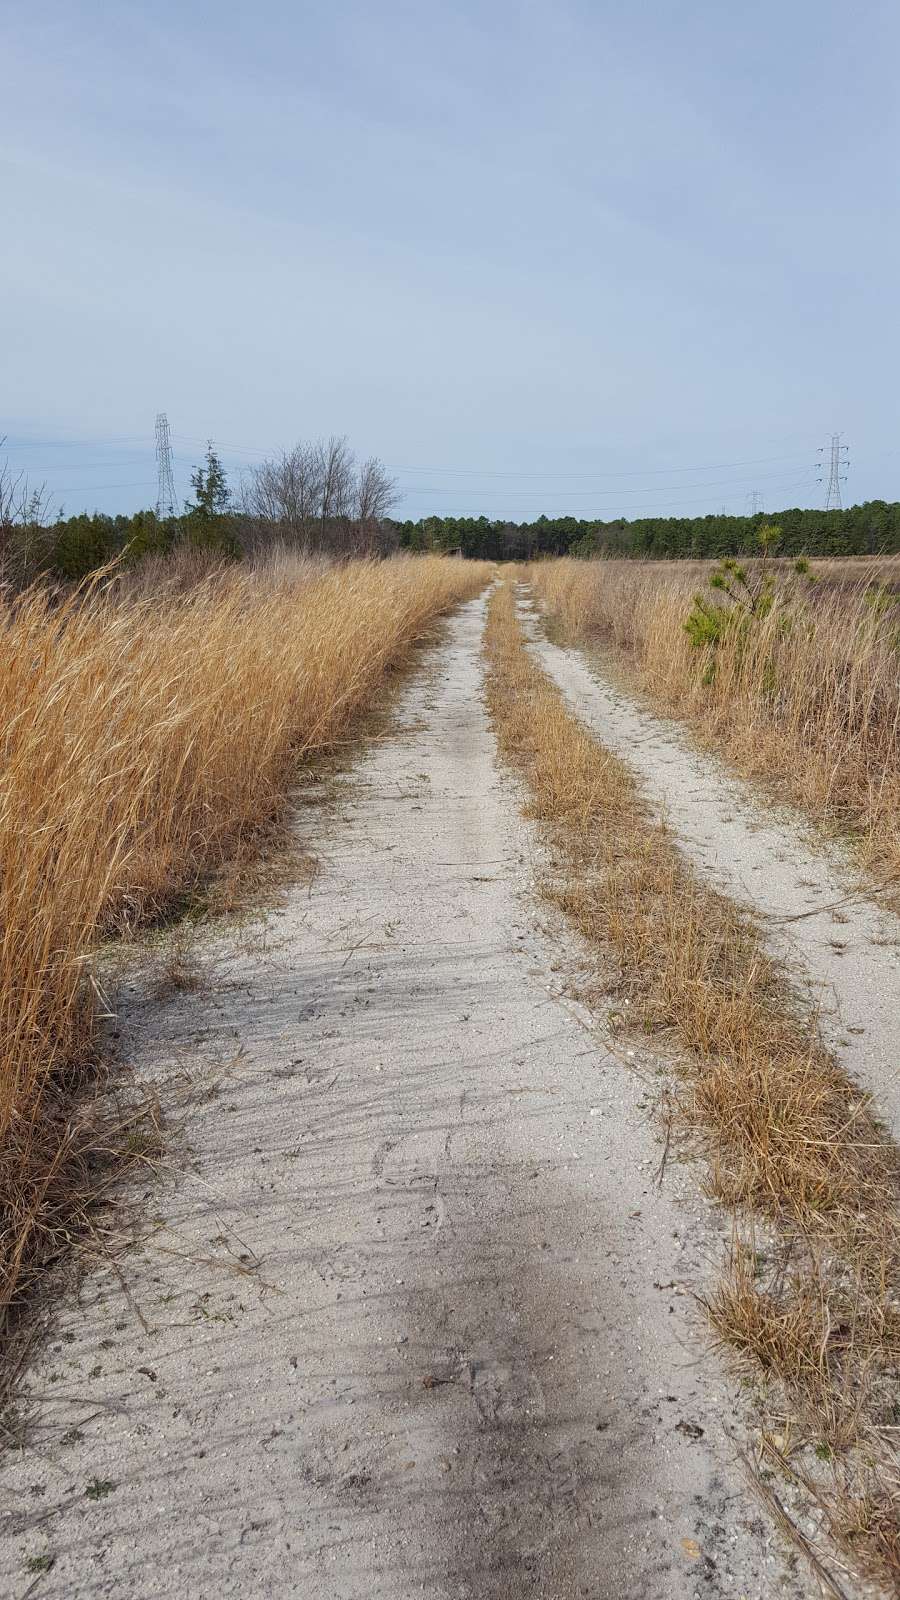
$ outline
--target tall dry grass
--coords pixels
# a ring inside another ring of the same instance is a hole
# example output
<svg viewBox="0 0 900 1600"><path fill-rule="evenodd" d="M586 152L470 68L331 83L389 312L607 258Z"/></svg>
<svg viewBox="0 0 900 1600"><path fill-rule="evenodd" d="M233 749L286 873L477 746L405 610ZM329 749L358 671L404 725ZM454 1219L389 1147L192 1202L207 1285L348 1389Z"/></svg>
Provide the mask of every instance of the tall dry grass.
<svg viewBox="0 0 900 1600"><path fill-rule="evenodd" d="M707 585L711 564L564 560L536 564L529 573L546 611L569 641L601 645L625 666L638 686L669 712L686 719L745 774L767 781L813 818L856 836L867 863L891 876L900 873L900 598L890 596L891 574L881 565L876 586L866 577L839 582L834 563L814 564L821 574L814 584L781 582L775 607L743 632L733 631L717 647L694 648L683 626L696 591L717 598Z"/></svg>
<svg viewBox="0 0 900 1600"><path fill-rule="evenodd" d="M721 1339L776 1388L775 1405L794 1420L789 1471L805 1481L856 1564L895 1585L900 1579L900 1471L897 1448L896 1384L900 1365L900 1166L897 1150L878 1132L865 1099L819 1044L813 1023L796 1009L751 920L694 874L665 827L652 818L630 770L580 723L525 645L509 587L494 593L486 633L488 700L501 748L527 779L530 812L548 829L555 873L544 889L586 936L619 963L619 985L646 1028L677 1036L680 1114L703 1138L709 1163L708 1189L747 1223L749 1242L736 1246L728 1271L709 1302L713 1323ZM754 1218L761 1219L770 1263L752 1248Z"/></svg>
<svg viewBox="0 0 900 1600"><path fill-rule="evenodd" d="M232 568L192 582L159 574L152 590L107 579L60 601L38 587L10 602L0 622L0 1316L22 1287L24 1264L40 1257L55 1224L53 1199L72 1145L70 1080L90 1054L94 1011L88 961L99 931L152 916L234 853L279 809L299 757L336 746L357 714L377 699L387 674L404 660L432 619L483 585L485 568L436 558L359 562L322 570L285 559L250 572Z"/></svg>

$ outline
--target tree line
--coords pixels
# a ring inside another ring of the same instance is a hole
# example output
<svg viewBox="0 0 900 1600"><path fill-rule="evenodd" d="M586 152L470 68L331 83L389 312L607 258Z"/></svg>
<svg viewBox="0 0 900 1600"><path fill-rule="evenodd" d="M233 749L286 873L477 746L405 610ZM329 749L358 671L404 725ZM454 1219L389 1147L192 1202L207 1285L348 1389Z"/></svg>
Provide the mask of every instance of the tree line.
<svg viewBox="0 0 900 1600"><path fill-rule="evenodd" d="M613 520L538 517L535 521L524 523L480 517L431 517L396 524L401 547L411 550L458 550L467 558L524 560L568 554L582 557L603 556L642 559L715 559L758 552L760 529L775 521L780 529L779 555L834 557L900 553L900 503L875 500L841 510L827 511L796 508L753 516L710 515L692 518L663 517Z"/></svg>

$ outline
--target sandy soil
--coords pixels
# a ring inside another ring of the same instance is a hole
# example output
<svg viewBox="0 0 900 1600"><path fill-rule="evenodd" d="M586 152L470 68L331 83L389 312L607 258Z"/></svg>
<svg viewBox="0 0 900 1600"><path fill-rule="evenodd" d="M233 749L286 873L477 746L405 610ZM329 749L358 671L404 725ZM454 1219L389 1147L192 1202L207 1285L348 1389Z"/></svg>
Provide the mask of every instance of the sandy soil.
<svg viewBox="0 0 900 1600"><path fill-rule="evenodd" d="M695 1171L673 1155L658 1186L661 1147L650 1109L663 1068L651 1058L615 1059L565 986L580 954L534 896L535 849L512 781L499 771L480 696L482 601L464 608L406 693L394 729L361 763L339 798L307 796L301 827L321 852L321 874L240 935L227 927L207 950L208 991L163 1002L136 982L121 1003L124 1055L169 1098L189 1084L194 1104L176 1181L148 1188L148 1231L117 1272L99 1268L59 1308L56 1332L26 1380L24 1446L3 1461L0 1592L55 1600L83 1597L314 1597L319 1600L592 1596L592 1600L799 1597L818 1592L763 1517L735 1462L744 1429L733 1389L708 1349L690 1291L702 1288L722 1248L721 1220L698 1195ZM53 1567L32 1577L25 1561L45 1554Z"/></svg>
<svg viewBox="0 0 900 1600"><path fill-rule="evenodd" d="M822 1036L858 1084L872 1095L874 1106L896 1138L900 1138L900 1074L897 1069L900 1014L900 918L859 893L859 874L842 850L815 840L790 811L765 803L712 756L699 751L679 724L656 715L603 677L599 663L582 652L562 649L545 638L533 607L523 594L523 616L535 654L580 717L640 778L645 794L670 825L689 859L729 896L760 914L770 949L786 965L811 1006L819 1011Z"/></svg>

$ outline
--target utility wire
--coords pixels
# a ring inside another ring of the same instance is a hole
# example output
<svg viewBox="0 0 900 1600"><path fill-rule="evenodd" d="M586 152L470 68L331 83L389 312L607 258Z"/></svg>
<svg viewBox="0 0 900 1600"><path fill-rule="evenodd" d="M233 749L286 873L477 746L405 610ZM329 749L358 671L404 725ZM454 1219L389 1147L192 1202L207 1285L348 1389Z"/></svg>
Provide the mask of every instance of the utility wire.
<svg viewBox="0 0 900 1600"><path fill-rule="evenodd" d="M474 475L482 477L505 477L526 478L543 477L588 479L663 475L684 472L699 472L725 470L774 461L806 459L806 451L795 451L788 454L703 466L671 467L655 469L631 469L625 472L568 473L552 471L544 473L510 472L476 468L462 468L416 467L385 463L391 471L404 471L442 474L447 476L456 475Z"/></svg>
<svg viewBox="0 0 900 1600"><path fill-rule="evenodd" d="M574 495L581 500L588 494L592 499L614 500L618 503L625 497L644 498L648 495L679 493L686 489L712 489L730 487L736 491L752 480L745 478L662 486L652 486L614 491L606 489L594 492L589 488L573 491L538 490L492 489L482 491L464 486L439 487L412 485L400 486L403 494L426 496L446 496L463 491L480 500L497 499L521 501L561 500L572 499ZM802 478L785 481L786 475L760 475L761 479L775 477L778 481L771 486L776 489L779 483L786 488L816 481L812 470Z"/></svg>
<svg viewBox="0 0 900 1600"><path fill-rule="evenodd" d="M709 507L708 497L677 500L663 503L631 505L623 509L621 520L633 519L643 516L664 517L672 514L674 508L707 506L709 515L716 516L723 514L717 509ZM576 519L580 518L593 519L604 509L595 502L584 499L566 510L565 515ZM452 508L436 514L459 517L476 515L484 509L482 502L475 502L470 506ZM802 479L784 486L786 491L795 488L811 488L814 480ZM608 508L604 514L611 520L620 520L613 508ZM514 507L517 499L512 497L505 503ZM498 511L495 520L503 520L503 513ZM553 514L550 508L547 515L554 521ZM514 519L511 511L507 514L509 521ZM725 515L743 515L733 512Z"/></svg>

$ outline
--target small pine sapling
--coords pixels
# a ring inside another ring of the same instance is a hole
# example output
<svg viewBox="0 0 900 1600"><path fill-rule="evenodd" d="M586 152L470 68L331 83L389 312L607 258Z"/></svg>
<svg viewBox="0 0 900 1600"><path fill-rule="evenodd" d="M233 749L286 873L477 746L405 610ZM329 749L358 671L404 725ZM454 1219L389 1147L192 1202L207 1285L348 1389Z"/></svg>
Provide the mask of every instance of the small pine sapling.
<svg viewBox="0 0 900 1600"><path fill-rule="evenodd" d="M745 640L753 627L770 614L777 601L782 608L794 590L790 580L780 582L770 562L781 538L781 529L775 524L766 524L758 530L757 539L762 555L751 568L732 558L725 558L718 563L708 578L709 587L726 597L724 603L697 592L684 626L693 646L711 652L704 674L704 682L710 682L715 670L715 649L726 639ZM791 570L793 577L815 582L807 559L801 557L793 562ZM790 624L790 614L785 610L780 621L785 630Z"/></svg>

